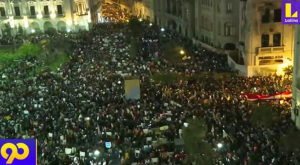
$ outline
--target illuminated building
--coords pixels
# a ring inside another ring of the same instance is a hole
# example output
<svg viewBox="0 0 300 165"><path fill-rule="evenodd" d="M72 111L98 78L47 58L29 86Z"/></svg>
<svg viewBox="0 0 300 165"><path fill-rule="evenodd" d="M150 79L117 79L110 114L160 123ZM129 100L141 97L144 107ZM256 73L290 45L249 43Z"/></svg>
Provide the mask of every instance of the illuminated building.
<svg viewBox="0 0 300 165"><path fill-rule="evenodd" d="M53 28L59 31L76 31L80 29L89 29L89 23L90 21L88 8L86 0L26 0L15 1L9 0L0 0L0 26L2 30L0 30L0 35L3 28L4 24L8 23L12 28L16 28L20 26L24 28L27 34L40 31L42 32L47 30Z"/></svg>
<svg viewBox="0 0 300 165"><path fill-rule="evenodd" d="M148 16L150 20L154 22L158 25L178 32L187 37L193 39L194 43L199 43L203 46L219 52L228 54L230 58L228 62L234 69L238 69L242 75L249 76L274 74L272 73L283 74L282 69L292 63L294 48L294 30L295 26L291 25L283 25L281 22L281 1L275 0L202 0L141 0L136 2L134 15L143 17Z"/></svg>
<svg viewBox="0 0 300 165"><path fill-rule="evenodd" d="M281 1L275 0L270 1L268 0L254 1L241 1L241 5L240 32L240 42L239 49L240 53L244 59L248 76L259 75L267 75L271 73L275 73L282 74L282 69L292 63L294 51L294 30L295 26L291 25L285 25L281 23Z"/></svg>
<svg viewBox="0 0 300 165"><path fill-rule="evenodd" d="M154 5L153 0L141 0L143 1L138 1L133 4L132 10L133 14L139 17L144 19L149 20L152 22L153 22L154 15L153 6Z"/></svg>

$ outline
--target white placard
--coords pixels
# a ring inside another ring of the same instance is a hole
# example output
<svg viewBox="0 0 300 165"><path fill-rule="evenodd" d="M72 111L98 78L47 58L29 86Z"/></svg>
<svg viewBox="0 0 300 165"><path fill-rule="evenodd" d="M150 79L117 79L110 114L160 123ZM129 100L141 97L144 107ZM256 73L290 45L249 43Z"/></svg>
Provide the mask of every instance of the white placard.
<svg viewBox="0 0 300 165"><path fill-rule="evenodd" d="M77 149L74 147L72 147L72 153L75 153Z"/></svg>
<svg viewBox="0 0 300 165"><path fill-rule="evenodd" d="M148 129L143 129L143 131L146 135L149 131Z"/></svg>
<svg viewBox="0 0 300 165"><path fill-rule="evenodd" d="M165 126L160 127L160 130L163 131L168 129L169 127L167 125Z"/></svg>
<svg viewBox="0 0 300 165"><path fill-rule="evenodd" d="M188 123L184 123L184 127L188 127L189 124Z"/></svg>
<svg viewBox="0 0 300 165"><path fill-rule="evenodd" d="M70 148L65 148L65 154L70 155L72 151L72 149Z"/></svg>
<svg viewBox="0 0 300 165"><path fill-rule="evenodd" d="M152 141L152 137L148 137L147 136L146 141Z"/></svg>
<svg viewBox="0 0 300 165"><path fill-rule="evenodd" d="M151 162L154 163L158 163L158 160L160 159L156 158L151 158Z"/></svg>
<svg viewBox="0 0 300 165"><path fill-rule="evenodd" d="M85 152L80 152L80 157L85 157Z"/></svg>

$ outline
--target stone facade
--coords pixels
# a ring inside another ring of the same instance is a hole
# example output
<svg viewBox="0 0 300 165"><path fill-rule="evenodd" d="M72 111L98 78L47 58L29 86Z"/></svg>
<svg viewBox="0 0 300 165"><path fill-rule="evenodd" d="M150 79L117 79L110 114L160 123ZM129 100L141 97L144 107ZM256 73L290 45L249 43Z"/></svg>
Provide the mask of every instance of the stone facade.
<svg viewBox="0 0 300 165"><path fill-rule="evenodd" d="M151 11L148 15L152 21L161 26L177 31L185 36L200 42L205 45L222 50L227 53L234 54L236 58L237 63L245 66L247 72L243 72L246 76L265 75L273 73L282 74L282 68L288 64L292 63L294 43L294 30L295 26L291 25L285 25L281 24L281 1L275 0L202 0L143 0L136 2L145 11ZM150 1L152 5L144 5Z"/></svg>
<svg viewBox="0 0 300 165"><path fill-rule="evenodd" d="M0 0L0 27L3 30L4 24L8 23L12 28L16 28L20 26L24 28L27 34L32 33L36 31L44 31L50 28L53 28L60 31L69 31L83 29L89 29L90 16L89 15L88 6L85 0L21 0L14 1L10 0ZM0 35L1 33L2 30L0 30Z"/></svg>
<svg viewBox="0 0 300 165"><path fill-rule="evenodd" d="M240 28L240 41L239 50L243 57L247 68L247 76L260 75L266 75L272 73L283 74L282 68L292 63L294 51L294 30L295 26L291 25L283 25L281 22L281 1L273 0L272 1L266 0L254 0L250 1L241 1L241 12L242 10L240 21L241 19Z"/></svg>

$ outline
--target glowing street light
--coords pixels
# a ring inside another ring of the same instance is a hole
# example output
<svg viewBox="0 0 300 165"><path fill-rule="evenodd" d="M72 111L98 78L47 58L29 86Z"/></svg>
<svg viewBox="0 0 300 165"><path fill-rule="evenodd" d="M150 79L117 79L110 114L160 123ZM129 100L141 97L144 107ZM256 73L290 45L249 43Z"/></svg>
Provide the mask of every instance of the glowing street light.
<svg viewBox="0 0 300 165"><path fill-rule="evenodd" d="M99 150L95 150L94 153L95 156L99 156L100 155L100 151Z"/></svg>
<svg viewBox="0 0 300 165"><path fill-rule="evenodd" d="M165 30L165 28L162 27L161 30L163 33Z"/></svg>
<svg viewBox="0 0 300 165"><path fill-rule="evenodd" d="M149 26L152 26L154 24L150 23Z"/></svg>
<svg viewBox="0 0 300 165"><path fill-rule="evenodd" d="M67 20L67 25L71 26L72 24L72 20L68 19L70 20Z"/></svg>
<svg viewBox="0 0 300 165"><path fill-rule="evenodd" d="M223 146L223 144L222 143L218 143L217 146L220 150Z"/></svg>
<svg viewBox="0 0 300 165"><path fill-rule="evenodd" d="M180 55L184 55L185 53L185 51L184 50L180 50L179 54L180 52Z"/></svg>
<svg viewBox="0 0 300 165"><path fill-rule="evenodd" d="M139 21L142 22L144 20L141 18L139 18Z"/></svg>

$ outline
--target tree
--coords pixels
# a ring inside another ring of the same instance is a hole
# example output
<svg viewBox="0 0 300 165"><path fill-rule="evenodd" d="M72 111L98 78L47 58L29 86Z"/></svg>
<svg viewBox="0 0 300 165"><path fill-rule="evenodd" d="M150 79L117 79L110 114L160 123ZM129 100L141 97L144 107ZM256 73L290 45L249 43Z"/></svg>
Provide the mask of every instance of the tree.
<svg viewBox="0 0 300 165"><path fill-rule="evenodd" d="M182 48L182 47L178 46L180 45L174 41L171 41L167 43L163 46L163 55L162 55L167 61L175 64L178 63L182 62L182 56L179 55L179 53Z"/></svg>
<svg viewBox="0 0 300 165"><path fill-rule="evenodd" d="M257 126L261 126L269 128L273 126L275 124L280 120L280 118L279 114L275 111L271 105L265 103L255 108L250 118L250 122L254 125Z"/></svg>
<svg viewBox="0 0 300 165"><path fill-rule="evenodd" d="M10 23L6 23L5 25L4 23L3 34L4 37L9 37L7 38L12 37L12 29L10 25L8 24Z"/></svg>
<svg viewBox="0 0 300 165"><path fill-rule="evenodd" d="M285 75L290 76L292 76L293 72L293 67L294 66L290 65L284 68L283 69L283 70L285 74Z"/></svg>
<svg viewBox="0 0 300 165"><path fill-rule="evenodd" d="M45 30L46 35L47 34L51 36L54 36L57 32L55 28L52 27Z"/></svg>
<svg viewBox="0 0 300 165"><path fill-rule="evenodd" d="M206 135L208 129L204 119L200 118L196 119L193 119L188 121L188 126L183 129L183 133L184 147L188 154L187 161L186 163L195 163L198 165L208 165L213 164L214 160L214 153L212 145L205 141Z"/></svg>
<svg viewBox="0 0 300 165"><path fill-rule="evenodd" d="M143 30L143 26L141 22L136 18L132 18L131 20L130 18L129 27L131 32L131 36L135 37L133 38L137 38L142 35L144 28Z"/></svg>
<svg viewBox="0 0 300 165"><path fill-rule="evenodd" d="M43 63L45 68L48 68L52 71L56 71L62 64L67 63L70 59L69 54L71 54L73 49L73 45L72 41L62 37L58 39L54 41L55 40L43 40L41 43L41 44L43 48L43 54L39 56L38 55L39 62L40 60L42 64ZM44 69L44 68L40 68L40 70Z"/></svg>
<svg viewBox="0 0 300 165"><path fill-rule="evenodd" d="M24 35L24 30L22 26L20 25L19 24L17 31L17 35L22 36Z"/></svg>

